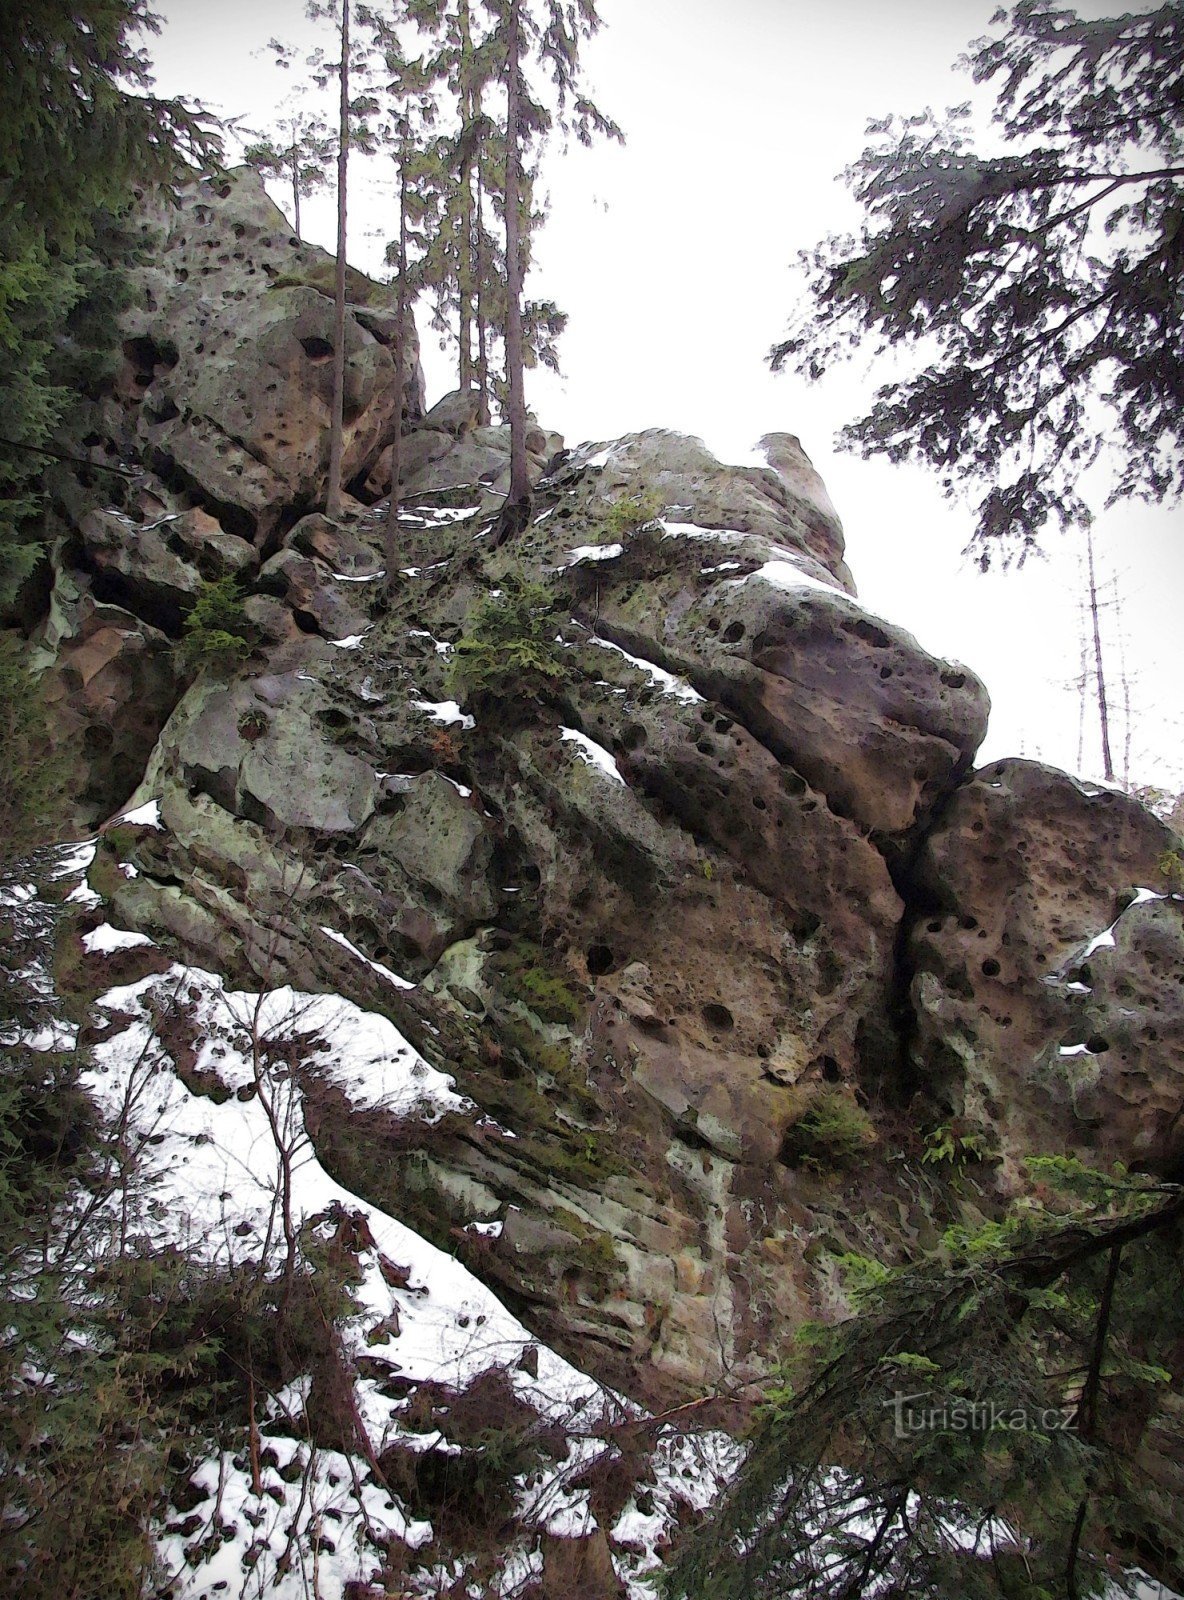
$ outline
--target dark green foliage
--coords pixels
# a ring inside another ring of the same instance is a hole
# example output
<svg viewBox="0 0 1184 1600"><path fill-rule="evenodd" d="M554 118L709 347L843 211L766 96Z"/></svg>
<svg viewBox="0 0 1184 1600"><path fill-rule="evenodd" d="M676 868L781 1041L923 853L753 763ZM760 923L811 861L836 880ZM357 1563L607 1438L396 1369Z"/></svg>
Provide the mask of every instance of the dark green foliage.
<svg viewBox="0 0 1184 1600"><path fill-rule="evenodd" d="M67 0L7 0L4 10L5 70L0 79L0 228L57 248L71 248L86 231L95 209L120 210L132 182L170 182L184 160L204 165L220 153L209 118L180 101L153 97L147 56L135 36L157 28L145 0L90 0L84 8Z"/></svg>
<svg viewBox="0 0 1184 1600"><path fill-rule="evenodd" d="M1113 446L1112 501L1126 496L1159 501L1184 488L1184 357L1178 336L1184 310L1184 7L1172 2L1149 11L1087 22L1053 0L1024 0L992 19L1006 30L974 42L964 62L976 82L996 85L995 123L1009 149L990 157L975 151L964 106L939 119L930 112L870 124L877 139L845 176L866 215L859 237L833 236L802 256L810 291L772 359L775 368L790 359L811 379L866 340L877 355L901 346L917 347L917 371L879 387L869 413L843 431L845 445L894 460L917 457L937 469L949 494L964 482L984 486L971 547L985 569L993 557L1024 559L1051 521L1078 522L1088 515L1077 484L1107 443Z"/></svg>
<svg viewBox="0 0 1184 1600"><path fill-rule="evenodd" d="M207 161L218 153L209 121L181 103L151 96L146 56L131 40L137 31L154 26L143 0L92 0L84 9L61 0L10 0L3 10L4 70L0 75L0 583L0 601L10 598L36 562L40 481L48 462L43 455L73 388L96 380L93 362L78 360L80 349L95 342L84 303L95 313L106 293L102 278L101 216L125 208L135 182L170 182L178 176L185 160Z"/></svg>
<svg viewBox="0 0 1184 1600"><path fill-rule="evenodd" d="M644 528L656 523L666 509L664 500L654 489L642 489L630 494L620 495L606 505L600 513L598 531L605 542L619 542L627 539Z"/></svg>
<svg viewBox="0 0 1184 1600"><path fill-rule="evenodd" d="M783 1143L782 1157L792 1164L800 1163L821 1172L851 1166L866 1156L876 1137L873 1122L848 1091L834 1087L817 1089L800 1119L787 1131Z"/></svg>
<svg viewBox="0 0 1184 1600"><path fill-rule="evenodd" d="M249 654L255 632L245 612L243 596L235 577L228 576L204 585L184 624L184 637L180 647L182 658L189 667L199 670L206 669L215 673L225 673Z"/></svg>
<svg viewBox="0 0 1184 1600"><path fill-rule="evenodd" d="M72 777L67 750L52 748L46 732L46 713L37 682L28 674L25 657L18 641L12 636L0 636L0 740L4 749L3 771L0 775L0 868L54 838L63 824L71 791Z"/></svg>
<svg viewBox="0 0 1184 1600"><path fill-rule="evenodd" d="M553 602L546 589L536 583L512 583L500 595L484 598L470 615L467 631L456 646L450 676L454 690L474 704L497 702L533 708L554 702L571 678L561 644L557 643Z"/></svg>
<svg viewBox="0 0 1184 1600"><path fill-rule="evenodd" d="M861 1270L857 1315L836 1327L809 1329L794 1366L758 1416L745 1465L723 1507L685 1546L668 1582L668 1595L697 1600L840 1600L876 1595L1045 1599L1132 1592L1122 1572L1135 1561L1179 1588L1179 1557L1164 1534L1163 1512L1174 1510L1138 1453L1140 1434L1158 1410L1184 1326L1181 1268L1183 1197L1176 1188L1120 1175L1109 1179L1063 1160L1041 1165L1045 1205L1022 1204L1001 1223L951 1231L938 1258L890 1271Z"/></svg>

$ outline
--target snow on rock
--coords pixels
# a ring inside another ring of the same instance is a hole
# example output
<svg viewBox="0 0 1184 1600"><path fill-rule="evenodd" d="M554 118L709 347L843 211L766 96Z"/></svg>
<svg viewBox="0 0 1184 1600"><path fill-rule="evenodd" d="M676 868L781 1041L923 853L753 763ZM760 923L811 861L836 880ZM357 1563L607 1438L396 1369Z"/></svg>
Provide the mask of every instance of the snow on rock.
<svg viewBox="0 0 1184 1600"><path fill-rule="evenodd" d="M282 1260L281 1197L285 1167L289 1172L292 1225L330 1229L344 1216L354 1217L359 1244L355 1312L341 1328L345 1354L409 1380L460 1388L493 1366L505 1369L516 1393L544 1417L595 1421L607 1399L599 1385L544 1347L459 1262L331 1179L317 1158L304 1124L302 1092L284 1063L294 1040L314 1070L325 1070L357 1106L382 1104L407 1117L432 1119L444 1110L467 1108L445 1077L421 1061L386 1019L366 1013L337 996L305 995L286 988L256 994L228 991L215 974L176 965L165 974L112 990L98 1002L103 1011L134 1020L96 1046L85 1083L125 1146L139 1151L137 1181L126 1225L155 1248L184 1247L204 1261L226 1265L254 1260L270 1240L273 1270ZM253 1515L269 1525L273 1499L255 1496L241 1470L216 1457L202 1469L222 1486L220 1519L234 1534L218 1542L213 1569L200 1558L201 1531L165 1533L164 1547L187 1600L213 1593L224 1577L225 1545L239 1541L235 1578L277 1576L276 1546L258 1534L237 1495L250 1495ZM369 1577L361 1531L371 1511L399 1537L406 1536L402 1512L369 1481L364 1461L332 1463L327 1452L317 1452L311 1499L332 1487L351 1508L333 1537L340 1568L323 1573L321 1594L340 1595L347 1580ZM406 1399L392 1399L370 1378L356 1382L358 1407L374 1454L399 1435ZM198 1044L190 1081L217 1079L227 1098L195 1094L182 1081L155 1024L161 1016L183 1017ZM293 1600L306 1592L294 1570L277 1587ZM290 1525L297 1494L284 1490L287 1512L276 1524ZM529 1347L535 1359L519 1365Z"/></svg>
<svg viewBox="0 0 1184 1600"><path fill-rule="evenodd" d="M704 698L686 680L647 660L632 654L610 641L594 636L589 642L594 646L614 652L622 657L633 666L647 674L650 684L659 688L663 694L668 695L688 704L702 702Z"/></svg>
<svg viewBox="0 0 1184 1600"><path fill-rule="evenodd" d="M121 815L115 819L115 824L127 824L155 829L163 831L160 810L160 803L158 799L153 799L138 807ZM91 859L93 859L93 844L91 850Z"/></svg>
<svg viewBox="0 0 1184 1600"><path fill-rule="evenodd" d="M451 654L454 648L449 642L437 640L429 631L422 629L412 629L408 631L408 638L424 638L430 641L438 655L446 656Z"/></svg>
<svg viewBox="0 0 1184 1600"><path fill-rule="evenodd" d="M575 744L578 758L585 763L593 766L614 782L625 787L625 781L618 769L615 760L609 752L581 732L564 727L560 731L562 741Z"/></svg>
<svg viewBox="0 0 1184 1600"><path fill-rule="evenodd" d="M102 904L102 897L92 889L88 881L84 878L66 897L66 904L78 905L88 909L92 909Z"/></svg>
<svg viewBox="0 0 1184 1600"><path fill-rule="evenodd" d="M745 532L729 529L705 529L695 524L662 519L663 538L681 538L696 541L710 541L728 544L738 543L752 537Z"/></svg>
<svg viewBox="0 0 1184 1600"><path fill-rule="evenodd" d="M105 922L82 936L83 947L88 954L107 954L120 950L153 945L155 941L141 933L117 929Z"/></svg>
<svg viewBox="0 0 1184 1600"><path fill-rule="evenodd" d="M778 559L767 562L759 569L743 578L730 581L737 583L748 583L754 580L762 581L782 590L790 590L806 588L820 590L850 598L836 583L824 581L808 573L791 560Z"/></svg>
<svg viewBox="0 0 1184 1600"><path fill-rule="evenodd" d="M458 725L467 731L475 727L475 719L470 715L463 713L457 701L430 702L419 699L411 699L412 706L428 715L434 720L446 726Z"/></svg>
<svg viewBox="0 0 1184 1600"><path fill-rule="evenodd" d="M367 956L343 935L328 926L321 925L319 930L397 988L407 990L415 989L416 985L397 974L383 964Z"/></svg>
<svg viewBox="0 0 1184 1600"><path fill-rule="evenodd" d="M1155 891L1145 887L1139 887L1135 889L1133 897L1111 924L1089 940L1078 955L1074 958L1076 962L1084 961L1103 948L1113 948L1116 943L1114 931L1128 911L1134 907L1155 900L1162 900L1168 898L1167 893Z"/></svg>
<svg viewBox="0 0 1184 1600"><path fill-rule="evenodd" d="M354 650L359 649L363 641L363 634L357 634L338 639L328 640L330 644L342 650Z"/></svg>
<svg viewBox="0 0 1184 1600"><path fill-rule="evenodd" d="M502 1564L484 1592L512 1596L539 1571L539 1535L593 1530L588 1488L573 1486L591 1464L619 1455L612 1428L645 1420L640 1407L609 1391L544 1345L461 1263L331 1177L319 1160L304 1118L304 1085L318 1076L333 1084L355 1110L382 1110L407 1122L431 1123L447 1113L486 1122L446 1076L423 1059L388 1019L332 994L234 991L211 972L175 964L165 972L113 988L96 1003L106 1022L81 1080L120 1155L117 1181L78 1198L140 1249L185 1251L208 1269L247 1268L278 1280L286 1258L285 1233L330 1244L348 1227L347 1249L356 1261L351 1308L336 1322L341 1358L351 1383L359 1446L321 1447L307 1412L316 1395L312 1375L298 1376L269 1396L261 1389L254 1461L246 1435L210 1444L190 1475L184 1504L161 1511L153 1533L171 1600L220 1600L227 1594L339 1600L378 1580L391 1541L417 1553L405 1591L425 1594L446 1565L434 1559L432 1524L413 1517L372 1467L387 1447L457 1454L462 1446L413 1420L414 1386L428 1382L456 1392L495 1369L545 1426L563 1429L567 1452L513 1481L516 1531L507 1533ZM625 1524L615 1559L632 1600L650 1600L649 1571L681 1515L719 1485L676 1464L672 1432L654 1426L652 1513ZM103 925L90 938L95 951L149 942ZM22 917L49 910L31 887L11 900ZM503 1227L496 1218L471 1225L494 1249ZM68 1047L73 1040L48 1031L42 1048ZM450 1561L449 1584L466 1576L463 1562ZM582 754L599 749L569 729ZM342 936L323 930L364 961ZM76 851L71 868L86 870Z"/></svg>
<svg viewBox="0 0 1184 1600"><path fill-rule="evenodd" d="M600 545L586 545L573 548L568 552L570 559L566 566L573 566L585 562L597 562L615 559L623 554L623 545L618 542Z"/></svg>
<svg viewBox="0 0 1184 1600"><path fill-rule="evenodd" d="M615 441L608 444L585 443L572 451L569 464L574 467L582 467L586 469L599 469L605 467L618 453L622 452L625 447L621 441Z"/></svg>

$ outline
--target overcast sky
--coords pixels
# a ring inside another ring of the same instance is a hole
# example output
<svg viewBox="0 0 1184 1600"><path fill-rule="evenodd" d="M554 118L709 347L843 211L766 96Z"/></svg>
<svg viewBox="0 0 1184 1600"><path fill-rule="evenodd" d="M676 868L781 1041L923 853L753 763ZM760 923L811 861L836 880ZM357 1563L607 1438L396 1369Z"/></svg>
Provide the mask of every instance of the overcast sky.
<svg viewBox="0 0 1184 1600"><path fill-rule="evenodd" d="M846 526L849 559L863 603L910 629L927 648L969 663L987 682L995 706L981 760L1021 753L1078 771L1081 582L1076 541L1056 540L1046 561L984 579L960 554L969 532L968 514L942 499L930 472L834 453L833 436L863 405L877 378L858 363L832 373L821 386L769 373L763 357L784 326L795 290L791 261L827 232L853 224L856 213L837 175L862 152L868 118L964 101L972 86L952 65L971 39L987 30L993 0L600 0L605 29L585 50L598 103L626 130L627 145L553 153L547 169L551 211L528 292L556 299L571 319L560 349L564 375L528 374L528 404L570 444L660 425L699 435L725 460L743 460L767 430L795 432L824 477ZM1122 606L1105 617L1117 765L1123 762L1122 664L1134 711L1131 780L1184 788L1184 551L1180 509L1126 508L1100 516L1096 532L1101 567ZM151 45L160 91L200 97L221 114L264 127L291 80L274 71L264 48L268 37L332 44L324 31L304 21L302 0L156 0L164 31ZM354 264L376 271L390 230L377 173L351 192ZM429 401L453 385L452 356L441 354L420 313ZM333 201L308 202L305 233L332 248ZM1090 705L1085 720L1083 772L1100 772L1096 714Z"/></svg>

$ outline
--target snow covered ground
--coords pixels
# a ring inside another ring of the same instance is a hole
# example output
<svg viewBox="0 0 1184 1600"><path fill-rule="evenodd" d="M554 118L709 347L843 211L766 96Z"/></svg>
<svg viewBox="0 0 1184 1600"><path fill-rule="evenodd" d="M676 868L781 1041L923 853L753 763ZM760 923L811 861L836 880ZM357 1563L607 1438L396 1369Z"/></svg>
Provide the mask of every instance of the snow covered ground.
<svg viewBox="0 0 1184 1600"><path fill-rule="evenodd" d="M160 1516L157 1546L174 1600L220 1600L229 1595L343 1600L348 1584L375 1579L391 1541L413 1553L403 1583L409 1592L434 1592L461 1572L435 1553L433 1525L408 1511L374 1465L389 1447L455 1453L458 1447L408 1416L416 1384L456 1394L494 1370L543 1426L561 1429L566 1451L513 1480L516 1531L506 1542L496 1592L508 1599L540 1575L542 1534L579 1539L595 1529L588 1488L575 1483L596 1461L620 1455L612 1428L641 1421L644 1413L548 1349L459 1261L334 1180L320 1163L305 1121L301 1073L325 1079L359 1111L385 1110L406 1124L481 1113L384 1018L343 998L280 987L260 992L231 990L216 973L179 963L136 982L114 985L95 1003L100 1037L83 1079L120 1151L124 1182L116 1198L123 1237L140 1249L180 1249L207 1268L258 1265L273 1279L283 1271L288 1250L347 1231L358 1263L352 1309L337 1325L340 1350L351 1379L359 1448L349 1453L318 1447L306 1411L313 1378L299 1378L260 1402L254 1461L244 1421L241 1442L212 1447L190 1476L184 1510L173 1505ZM655 1426L649 1470L608 1532L618 1569L634 1600L651 1600L659 1554L678 1518L709 1503L739 1459L738 1448L722 1434L696 1439ZM88 956L102 961L151 942L102 924L84 937ZM94 851L82 848L59 862L58 873L83 874ZM74 902L90 912L97 897L84 889ZM19 894L35 905L34 886L21 884Z"/></svg>

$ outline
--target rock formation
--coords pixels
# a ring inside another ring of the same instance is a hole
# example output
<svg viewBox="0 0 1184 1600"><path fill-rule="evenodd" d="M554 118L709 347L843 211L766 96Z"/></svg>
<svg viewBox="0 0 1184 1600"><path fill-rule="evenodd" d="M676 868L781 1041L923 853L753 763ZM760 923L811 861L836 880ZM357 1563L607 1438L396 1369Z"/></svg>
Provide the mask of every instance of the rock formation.
<svg viewBox="0 0 1184 1600"><path fill-rule="evenodd" d="M128 328L125 375L96 435L146 468L133 503L81 515L56 546L53 603L35 638L59 735L81 750L80 818L104 825L91 880L115 926L245 989L335 994L393 1023L424 1065L449 1074L458 1091L432 1119L362 1105L308 1064L297 1069L317 1158L344 1187L456 1253L552 1350L653 1406L765 1373L798 1322L842 1308L833 1259L847 1249L893 1260L928 1242L964 1202L918 1181L925 1134L953 1117L986 1152L968 1181L983 1211L1020 1186L1025 1154L1059 1150L1175 1174L1182 1154L1181 903L1163 869L1178 839L1132 800L1025 761L972 770L989 705L979 680L858 603L835 510L795 438L769 435L767 469L721 466L698 441L657 429L571 450L539 428L530 440L537 495L531 524L512 546L490 549L490 517L509 468L506 430L477 428L470 396L448 396L425 415L413 388L403 451L403 568L382 581L393 314L386 291L357 285L349 327L347 478L361 499L335 524L313 510L324 481L329 319L326 258L296 241L250 177L198 186L152 224L157 252ZM508 685L469 704L456 654L485 602L526 585L548 605L555 685L532 700ZM242 585L250 654L222 675L181 665L172 646L202 585L230 576ZM613 1586L606 1549L547 1553L545 1593L594 1572L596 1594ZM831 1113L830 1143L811 1132L822 1105Z"/></svg>

